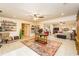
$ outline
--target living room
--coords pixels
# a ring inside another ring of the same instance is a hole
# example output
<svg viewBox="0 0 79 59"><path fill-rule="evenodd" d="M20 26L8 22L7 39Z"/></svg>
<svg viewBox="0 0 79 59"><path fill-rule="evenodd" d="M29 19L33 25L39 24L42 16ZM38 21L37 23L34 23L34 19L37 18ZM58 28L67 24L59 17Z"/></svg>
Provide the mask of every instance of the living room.
<svg viewBox="0 0 79 59"><path fill-rule="evenodd" d="M29 4L25 3L27 4L20 3L22 4L15 3L11 4L2 3L4 4L0 4L0 55L5 56L5 55L8 56L12 55L17 56L21 56L19 55L26 56L55 56L53 55L58 56L71 56L78 55L79 52L77 52L75 43L76 39L76 20L77 20L79 4L70 4L60 3L62 4L54 3L56 4L51 3L31 4L33 3Z"/></svg>

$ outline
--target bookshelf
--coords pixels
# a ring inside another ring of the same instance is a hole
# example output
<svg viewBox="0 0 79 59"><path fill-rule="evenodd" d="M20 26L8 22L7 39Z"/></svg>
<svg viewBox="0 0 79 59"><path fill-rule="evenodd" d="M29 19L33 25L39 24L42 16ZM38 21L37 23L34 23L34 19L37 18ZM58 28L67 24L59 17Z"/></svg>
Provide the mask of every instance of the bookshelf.
<svg viewBox="0 0 79 59"><path fill-rule="evenodd" d="M0 31L16 31L16 23L12 21L2 20L4 21L0 21L1 26L0 27Z"/></svg>

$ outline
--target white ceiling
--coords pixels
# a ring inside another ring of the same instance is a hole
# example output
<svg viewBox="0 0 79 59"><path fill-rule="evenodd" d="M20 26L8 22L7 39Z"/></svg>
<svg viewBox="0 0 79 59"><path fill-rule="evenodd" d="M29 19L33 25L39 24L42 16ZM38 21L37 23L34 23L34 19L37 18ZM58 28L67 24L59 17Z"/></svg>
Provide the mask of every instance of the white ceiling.
<svg viewBox="0 0 79 59"><path fill-rule="evenodd" d="M0 16L14 18L22 19L23 20L34 21L33 18L34 18L33 14L39 14L45 17L41 19L38 20L41 21L47 20L59 17L62 17L61 13L64 13L63 17L64 16L74 15L78 13L77 12L79 8L79 4L75 3L70 4L68 3L3 3L1 4L0 2L0 10L4 11L1 13L0 12Z"/></svg>

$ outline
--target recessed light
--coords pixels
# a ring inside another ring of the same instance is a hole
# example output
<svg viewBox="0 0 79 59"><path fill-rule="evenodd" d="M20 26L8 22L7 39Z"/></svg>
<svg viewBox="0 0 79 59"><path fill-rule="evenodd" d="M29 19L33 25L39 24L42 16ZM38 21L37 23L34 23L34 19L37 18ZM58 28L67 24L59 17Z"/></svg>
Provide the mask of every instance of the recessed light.
<svg viewBox="0 0 79 59"><path fill-rule="evenodd" d="M15 18L17 16L12 16Z"/></svg>
<svg viewBox="0 0 79 59"><path fill-rule="evenodd" d="M61 13L61 16L65 15L63 14L65 13Z"/></svg>

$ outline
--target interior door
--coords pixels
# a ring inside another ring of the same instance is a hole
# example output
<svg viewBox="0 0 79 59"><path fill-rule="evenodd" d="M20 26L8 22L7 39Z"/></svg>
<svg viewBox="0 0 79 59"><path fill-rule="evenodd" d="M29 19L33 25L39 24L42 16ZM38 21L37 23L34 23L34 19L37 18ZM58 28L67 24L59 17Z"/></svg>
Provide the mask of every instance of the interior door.
<svg viewBox="0 0 79 59"><path fill-rule="evenodd" d="M22 30L24 34L23 33L23 37L29 37L30 35L30 24L27 24L23 23L22 26Z"/></svg>

